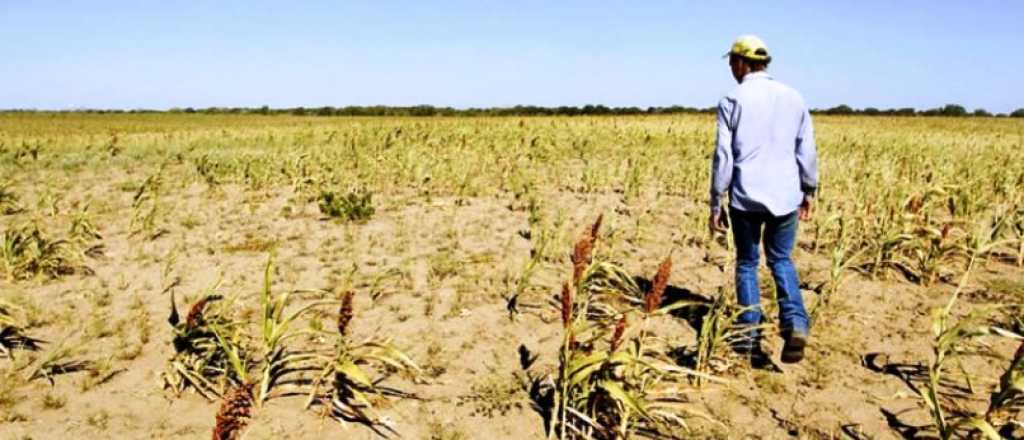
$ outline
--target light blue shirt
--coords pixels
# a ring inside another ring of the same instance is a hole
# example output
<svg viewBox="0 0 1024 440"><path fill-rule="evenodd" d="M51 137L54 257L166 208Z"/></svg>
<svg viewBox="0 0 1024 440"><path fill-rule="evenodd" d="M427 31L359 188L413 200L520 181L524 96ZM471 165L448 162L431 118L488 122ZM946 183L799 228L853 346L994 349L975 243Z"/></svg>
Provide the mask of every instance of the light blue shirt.
<svg viewBox="0 0 1024 440"><path fill-rule="evenodd" d="M803 99L799 93L762 71L747 74L738 86L722 99L718 106L716 147L713 160L710 205L713 213L720 212L722 195L730 193L730 207L744 211L767 212L777 217L791 213L799 207L805 195L813 196L818 186L817 157L811 118Z"/></svg>

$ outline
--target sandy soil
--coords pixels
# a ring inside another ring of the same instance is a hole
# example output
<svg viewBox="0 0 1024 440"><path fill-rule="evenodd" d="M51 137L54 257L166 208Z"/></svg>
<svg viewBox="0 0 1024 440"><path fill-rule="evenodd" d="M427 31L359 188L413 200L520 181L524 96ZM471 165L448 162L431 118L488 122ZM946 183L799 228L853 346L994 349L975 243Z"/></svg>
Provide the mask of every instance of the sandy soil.
<svg viewBox="0 0 1024 440"><path fill-rule="evenodd" d="M521 301L529 306L512 321L505 306L510 283L528 259L527 212L513 198L431 198L413 194L381 194L374 218L362 225L325 220L315 205L286 190L251 191L229 185L211 189L198 183L164 192L158 226L166 231L150 241L131 234L131 192L115 190L118 183L140 180L145 176L98 172L67 183L67 207L91 198L95 225L103 237L104 255L86 261L95 273L50 280L0 281L3 298L35 309L36 322L28 332L47 342L45 349L61 343L77 347L75 357L105 363L104 371L64 374L18 387L0 417L1 438L208 438L218 405L191 393L175 399L162 389L160 376L172 354L168 284L182 305L220 282L219 291L239 296L239 303L255 311L268 250L276 254L274 289L316 288L333 292L350 285L356 292L355 336L388 335L425 369L424 379L417 382L396 378L387 383L417 397L389 400L381 405L403 438L543 438L543 417L533 408L524 381L552 372L560 339L557 309L549 302L568 272L571 242L598 213L606 214L606 234L620 240L608 257L639 276L651 276L664 256L673 253L676 264L670 285L707 299L732 285L724 247L692 241L677 233L681 219L704 215L704 208L665 195L648 210L619 206L619 198L569 193L545 194L551 205L565 209L566 221L551 258L544 262ZM778 371L754 369L734 358L715 373L728 381L693 389L687 396L692 407L715 421L691 417L690 436L711 438L902 438L927 421L927 413L912 387L923 379L913 373L930 355L930 312L943 303L954 287L946 283L925 288L894 278L874 281L855 275L844 285L815 325L808 358L799 365L781 365ZM244 438L377 438L373 431L356 423L344 426L302 407L304 396L274 398L258 412ZM994 279L1022 279L1022 270L993 261L971 283L960 309L992 301L985 284ZM654 327L659 335L683 347L695 344L696 330L685 319L665 318ZM799 249L796 255L802 277L810 286L827 278L828 260ZM990 376L1005 366L1013 344L992 339L1002 358L969 361L966 370ZM520 359L522 348L539 358L524 372ZM58 216L40 220L52 228L65 227ZM2 218L11 225L27 220L26 213ZM808 289L805 298L812 308L818 297ZM778 357L779 338L770 339L770 348ZM764 289L771 317L771 289Z"/></svg>

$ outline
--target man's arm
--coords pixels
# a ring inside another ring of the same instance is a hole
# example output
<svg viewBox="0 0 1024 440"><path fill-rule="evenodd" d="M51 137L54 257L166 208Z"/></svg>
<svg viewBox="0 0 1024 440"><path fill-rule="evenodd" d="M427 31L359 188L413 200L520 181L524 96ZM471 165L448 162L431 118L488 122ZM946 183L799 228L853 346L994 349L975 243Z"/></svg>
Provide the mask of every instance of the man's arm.
<svg viewBox="0 0 1024 440"><path fill-rule="evenodd" d="M801 190L807 199L815 196L818 186L817 156L813 130L813 124L809 113L805 108L796 140L796 158L800 172Z"/></svg>
<svg viewBox="0 0 1024 440"><path fill-rule="evenodd" d="M796 140L796 158L800 174L800 184L803 195L803 200L799 208L799 219L803 221L810 220L813 202L818 186L817 156L813 130L813 126L809 112L805 108Z"/></svg>
<svg viewBox="0 0 1024 440"><path fill-rule="evenodd" d="M713 158L711 174L710 209L713 217L721 212L722 199L731 186L734 162L732 148L734 117L737 107L736 102L727 98L722 99L718 104L716 146Z"/></svg>

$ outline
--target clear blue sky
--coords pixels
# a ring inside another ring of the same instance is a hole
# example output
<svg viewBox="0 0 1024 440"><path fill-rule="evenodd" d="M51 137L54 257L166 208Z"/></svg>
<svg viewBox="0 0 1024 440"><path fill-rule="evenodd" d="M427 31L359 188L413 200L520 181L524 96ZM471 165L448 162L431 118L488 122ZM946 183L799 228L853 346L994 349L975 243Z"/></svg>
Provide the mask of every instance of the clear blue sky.
<svg viewBox="0 0 1024 440"><path fill-rule="evenodd" d="M766 41L775 59L769 71L799 89L813 108L837 105L929 108L953 102L1003 113L1024 106L1024 30L1024 1L998 1L718 2L590 1L364 1L94 1L0 0L0 108L151 108L225 106L413 105L478 106L607 104L617 106L712 105L735 84L721 55L738 34L756 33Z"/></svg>

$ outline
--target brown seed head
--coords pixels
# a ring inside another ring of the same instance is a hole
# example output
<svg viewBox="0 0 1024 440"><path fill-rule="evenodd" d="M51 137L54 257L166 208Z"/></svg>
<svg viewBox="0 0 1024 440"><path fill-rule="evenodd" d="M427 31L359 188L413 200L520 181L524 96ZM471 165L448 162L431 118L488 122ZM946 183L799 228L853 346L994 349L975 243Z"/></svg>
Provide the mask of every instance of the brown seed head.
<svg viewBox="0 0 1024 440"><path fill-rule="evenodd" d="M252 409L254 402L252 391L254 383L247 383L233 389L225 395L216 417L216 423L212 435L212 440L235 440L247 424L252 414Z"/></svg>
<svg viewBox="0 0 1024 440"><path fill-rule="evenodd" d="M591 227L590 232L590 236L595 240L598 238L599 230L602 224L603 218L603 213L597 217L595 223Z"/></svg>
<svg viewBox="0 0 1024 440"><path fill-rule="evenodd" d="M573 266L573 283L577 284L581 281L581 277L586 268L592 261L594 247L603 219L603 214L601 214L586 232L580 238L576 244L571 259Z"/></svg>
<svg viewBox="0 0 1024 440"><path fill-rule="evenodd" d="M348 290L343 296L339 310L337 324L337 330L341 336L345 336L349 325L354 315L353 302L354 292Z"/></svg>
<svg viewBox="0 0 1024 440"><path fill-rule="evenodd" d="M669 256L660 265L652 283L652 288L645 298L645 311L650 314L661 304L664 292L667 286L668 280L671 272L672 264L671 256Z"/></svg>
<svg viewBox="0 0 1024 440"><path fill-rule="evenodd" d="M615 326L614 331L612 336L610 352L614 352L618 349L621 344L625 329L627 324L627 320L626 315L622 315L622 316Z"/></svg>
<svg viewBox="0 0 1024 440"><path fill-rule="evenodd" d="M195 328L199 323L203 316L203 312L211 299L211 296L206 296L194 303L189 312L186 319L186 328Z"/></svg>
<svg viewBox="0 0 1024 440"><path fill-rule="evenodd" d="M568 282L563 284L561 294L561 316L564 329L565 328L569 328L572 317L573 309L573 301L569 284Z"/></svg>
<svg viewBox="0 0 1024 440"><path fill-rule="evenodd" d="M573 264L573 283L578 284L581 280L582 275L591 261L593 246L594 242L592 237L585 235L576 244L571 260Z"/></svg>
<svg viewBox="0 0 1024 440"><path fill-rule="evenodd" d="M922 198L915 196L909 200L906 206L906 211L910 212L915 214L919 212L923 206L923 202Z"/></svg>

